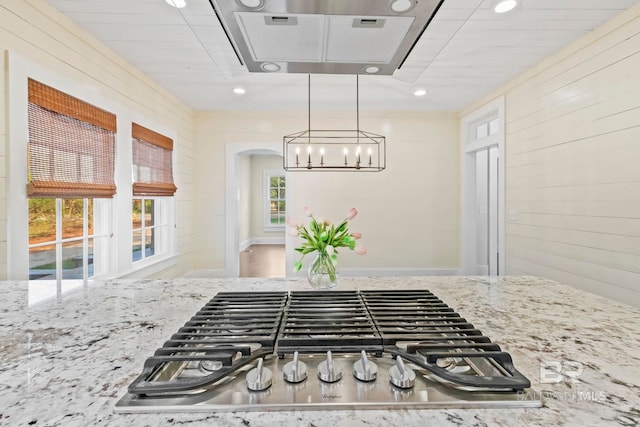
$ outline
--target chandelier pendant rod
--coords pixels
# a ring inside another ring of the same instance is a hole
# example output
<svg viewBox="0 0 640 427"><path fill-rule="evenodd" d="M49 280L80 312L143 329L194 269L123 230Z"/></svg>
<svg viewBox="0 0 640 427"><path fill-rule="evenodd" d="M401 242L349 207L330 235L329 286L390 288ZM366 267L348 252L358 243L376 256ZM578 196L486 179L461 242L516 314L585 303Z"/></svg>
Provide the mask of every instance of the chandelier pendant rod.
<svg viewBox="0 0 640 427"><path fill-rule="evenodd" d="M356 74L356 100L357 120L357 129L358 135L360 131L359 124L359 74Z"/></svg>
<svg viewBox="0 0 640 427"><path fill-rule="evenodd" d="M311 107L311 103L310 80L310 74L308 74L308 129L310 132L311 128L310 124L311 122L311 116L310 111Z"/></svg>
<svg viewBox="0 0 640 427"><path fill-rule="evenodd" d="M356 128L356 140L357 144L356 153L356 169L360 169L360 139L359 115L359 74L356 74L356 111L357 115L356 120L357 125Z"/></svg>
<svg viewBox="0 0 640 427"><path fill-rule="evenodd" d="M307 133L308 147L308 156L307 169L311 169L312 168L311 157L311 125L310 127L311 119L311 111L310 113L311 106L311 102L310 79L310 72L308 75L308 129Z"/></svg>

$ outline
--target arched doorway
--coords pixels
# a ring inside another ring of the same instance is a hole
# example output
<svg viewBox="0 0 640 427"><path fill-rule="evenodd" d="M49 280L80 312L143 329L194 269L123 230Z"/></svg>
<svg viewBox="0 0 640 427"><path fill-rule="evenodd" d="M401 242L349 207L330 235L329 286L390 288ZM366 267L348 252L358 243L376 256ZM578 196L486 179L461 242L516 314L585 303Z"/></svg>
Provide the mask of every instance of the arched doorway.
<svg viewBox="0 0 640 427"><path fill-rule="evenodd" d="M282 147L278 144L266 144L262 143L248 144L234 144L228 143L226 147L226 247L225 277L238 277L240 269L239 254L240 256L240 231L241 205L240 201L241 163L243 156L262 155L266 154L282 156Z"/></svg>

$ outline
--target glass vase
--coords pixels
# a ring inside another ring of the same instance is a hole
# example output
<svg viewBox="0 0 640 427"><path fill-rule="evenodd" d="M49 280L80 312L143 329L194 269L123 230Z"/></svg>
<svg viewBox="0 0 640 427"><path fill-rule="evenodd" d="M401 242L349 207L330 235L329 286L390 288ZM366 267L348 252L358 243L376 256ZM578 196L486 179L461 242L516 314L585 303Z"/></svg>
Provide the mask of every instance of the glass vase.
<svg viewBox="0 0 640 427"><path fill-rule="evenodd" d="M337 285L338 279L338 275L335 264L331 261L331 256L325 252L318 252L316 257L310 265L307 272L307 277L310 284L313 288L322 290L323 289L332 289Z"/></svg>

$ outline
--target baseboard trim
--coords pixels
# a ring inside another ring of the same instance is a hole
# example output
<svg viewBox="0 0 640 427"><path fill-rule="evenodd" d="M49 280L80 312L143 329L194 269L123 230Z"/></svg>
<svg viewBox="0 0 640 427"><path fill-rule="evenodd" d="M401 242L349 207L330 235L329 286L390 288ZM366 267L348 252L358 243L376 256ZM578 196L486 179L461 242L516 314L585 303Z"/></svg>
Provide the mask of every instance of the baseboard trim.
<svg viewBox="0 0 640 427"><path fill-rule="evenodd" d="M460 270L456 268L446 268L398 269L374 268L359 269L353 268L339 268L339 274L343 276L383 277L398 276L456 276L460 274ZM193 270L185 273L184 278L219 278L226 277L224 269L212 269L210 270ZM291 276L294 277L303 275L302 272Z"/></svg>
<svg viewBox="0 0 640 427"><path fill-rule="evenodd" d="M247 249L251 244L251 239L248 239L239 243L239 252L241 252Z"/></svg>
<svg viewBox="0 0 640 427"><path fill-rule="evenodd" d="M240 243L239 247L239 251L241 252L251 245L270 244L274 245L279 244L285 245L285 237L259 237L257 238L251 238L244 241Z"/></svg>
<svg viewBox="0 0 640 427"><path fill-rule="evenodd" d="M343 276L381 277L402 276L455 276L460 275L460 269L456 268L418 268L420 269L410 268L393 269L387 268L339 268L339 274ZM295 277L303 273L294 274Z"/></svg>
<svg viewBox="0 0 640 427"><path fill-rule="evenodd" d="M399 269L383 268L365 268L361 269L351 268L344 269L340 268L339 271L341 275L348 276L371 276L375 277L396 276L452 276L459 275L459 269L455 268L403 268Z"/></svg>

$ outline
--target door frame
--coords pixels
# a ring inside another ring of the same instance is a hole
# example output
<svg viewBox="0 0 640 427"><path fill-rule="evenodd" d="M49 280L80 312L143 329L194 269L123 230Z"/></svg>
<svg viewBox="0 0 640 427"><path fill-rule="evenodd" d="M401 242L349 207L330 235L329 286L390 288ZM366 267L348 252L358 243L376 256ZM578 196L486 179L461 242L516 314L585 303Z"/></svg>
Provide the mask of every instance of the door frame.
<svg viewBox="0 0 640 427"><path fill-rule="evenodd" d="M505 186L505 98L501 96L468 114L461 118L461 137L460 142L462 183L461 196L461 270L462 274L476 275L476 242L477 228L476 224L475 155L477 151L493 146L497 146L499 159L498 166L498 259L498 275L506 275L506 244L505 233L506 229L505 218ZM497 117L499 121L499 129L497 133L476 142L473 131L475 125L490 117Z"/></svg>
<svg viewBox="0 0 640 427"><path fill-rule="evenodd" d="M282 145L279 143L244 143L240 144L232 143L227 143L225 147L226 179L226 206L225 213L226 217L225 221L226 225L225 272L225 277L239 277L239 224L238 220L239 198L239 187L240 171L239 164L239 156L262 153L274 154L282 156ZM287 190L287 199L289 198Z"/></svg>

